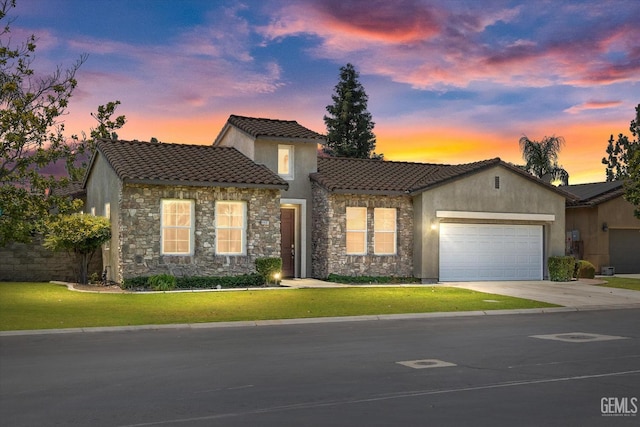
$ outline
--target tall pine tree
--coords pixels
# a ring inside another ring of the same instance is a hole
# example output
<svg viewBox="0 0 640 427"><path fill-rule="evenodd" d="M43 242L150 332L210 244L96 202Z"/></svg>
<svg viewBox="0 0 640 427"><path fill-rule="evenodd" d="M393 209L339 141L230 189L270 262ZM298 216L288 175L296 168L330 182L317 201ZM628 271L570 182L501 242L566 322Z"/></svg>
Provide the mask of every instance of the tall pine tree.
<svg viewBox="0 0 640 427"><path fill-rule="evenodd" d="M622 180L627 179L631 172L629 169L633 159L634 153L640 146L640 103L636 107L636 115L635 119L631 121L629 129L634 139L630 140L628 136L621 133L618 135L618 139L614 141L613 134L610 137L606 151L607 157L602 158L602 162L606 167L606 181Z"/></svg>
<svg viewBox="0 0 640 427"><path fill-rule="evenodd" d="M323 150L328 155L338 157L367 158L382 159L383 155L374 153L376 139L373 130L375 124L367 108L368 97L362 85L358 80L359 74L349 62L346 66L340 68L340 81L335 87L332 97L333 103L325 108L329 114L324 116L324 121L327 128L327 143Z"/></svg>

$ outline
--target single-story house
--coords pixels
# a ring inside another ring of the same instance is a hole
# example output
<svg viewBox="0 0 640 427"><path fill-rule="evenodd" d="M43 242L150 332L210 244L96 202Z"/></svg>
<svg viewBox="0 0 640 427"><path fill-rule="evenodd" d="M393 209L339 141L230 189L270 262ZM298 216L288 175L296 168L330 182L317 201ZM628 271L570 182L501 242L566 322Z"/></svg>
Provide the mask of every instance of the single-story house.
<svg viewBox="0 0 640 427"><path fill-rule="evenodd" d="M87 193L87 209L111 218L114 236L102 252L110 280L119 282L127 278L167 272L176 275L231 275L254 272L254 260L260 257L282 257L284 276L325 278L330 274L353 275L414 276L425 282L479 280L540 280L547 276L546 258L565 253L565 201L574 197L497 158L464 165L449 165L318 157L318 145L324 143L325 137L292 121L231 115L211 146L187 145L105 140L99 142L84 182Z"/></svg>
<svg viewBox="0 0 640 427"><path fill-rule="evenodd" d="M624 189L622 180L566 186L561 188L574 195L576 199L567 201L566 224L567 253L588 261L595 265L597 272L606 273L640 273L640 220L633 215L634 206L624 199Z"/></svg>

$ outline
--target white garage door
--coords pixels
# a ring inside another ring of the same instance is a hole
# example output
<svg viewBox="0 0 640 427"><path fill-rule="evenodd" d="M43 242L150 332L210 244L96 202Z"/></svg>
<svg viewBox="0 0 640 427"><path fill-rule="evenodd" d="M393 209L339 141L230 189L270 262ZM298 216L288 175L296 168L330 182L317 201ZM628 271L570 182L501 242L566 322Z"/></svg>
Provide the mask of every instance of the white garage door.
<svg viewBox="0 0 640 427"><path fill-rule="evenodd" d="M440 281L476 281L499 280L543 280L543 249L542 226L530 225L470 224L447 223L440 223L440 258L439 265Z"/></svg>

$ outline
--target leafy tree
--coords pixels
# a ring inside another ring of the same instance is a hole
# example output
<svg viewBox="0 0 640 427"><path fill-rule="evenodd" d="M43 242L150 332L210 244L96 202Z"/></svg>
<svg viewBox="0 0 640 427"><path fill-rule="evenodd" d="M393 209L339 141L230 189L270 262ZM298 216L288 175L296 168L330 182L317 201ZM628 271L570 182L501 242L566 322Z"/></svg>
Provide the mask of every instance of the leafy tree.
<svg viewBox="0 0 640 427"><path fill-rule="evenodd" d="M629 161L627 179L624 184L625 192L624 198L635 207L634 212L636 218L640 219L640 149L635 149L632 156Z"/></svg>
<svg viewBox="0 0 640 427"><path fill-rule="evenodd" d="M630 140L629 137L621 133L618 135L618 139L614 141L613 134L610 137L606 151L607 157L602 158L602 162L606 167L606 181L623 180L629 176L629 167L633 156L633 152L640 146L640 103L636 108L636 118L630 122L630 131L635 140Z"/></svg>
<svg viewBox="0 0 640 427"><path fill-rule="evenodd" d="M43 245L50 250L59 251L66 251L78 257L80 277L80 283L86 284L88 277L88 266L91 259L96 250L111 238L111 228L109 220L104 217L100 217L78 213L72 214L61 214L56 216L53 220L48 223L48 229L44 239Z"/></svg>
<svg viewBox="0 0 640 427"><path fill-rule="evenodd" d="M45 173L44 169L59 161L64 162L72 179L79 179L82 175L81 167L75 167L76 160L91 150L91 140L74 138L70 144L64 136L64 124L58 120L66 111L70 97L77 84L75 74L87 57L83 54L76 63L66 70L58 68L50 75L37 76L32 67L36 46L36 38L33 34L22 44L11 47L10 22L5 23L9 10L15 6L15 0L0 0L0 80L0 142L2 149L0 156L0 247L11 241L29 242L34 234L43 230L48 216L54 211L60 213L76 211L81 207L81 202L64 196L58 190L68 184L68 177L60 177ZM125 123L123 118L110 122L110 117L119 101L100 108L95 116L100 125L96 130L96 136Z"/></svg>
<svg viewBox="0 0 640 427"><path fill-rule="evenodd" d="M91 113L91 115L98 123L97 128L90 129L90 139L83 132L81 140L74 136L72 138L73 155L67 157L66 168L72 181L78 181L82 180L88 166L88 162L94 153L96 144L99 139L108 139L117 140L118 136L115 131L121 128L126 122L126 118L123 114L112 120L112 117L120 102L116 100L99 106L96 113ZM80 165L77 165L79 159Z"/></svg>
<svg viewBox="0 0 640 427"><path fill-rule="evenodd" d="M553 136L549 137L545 136L540 142L531 140L525 135L519 139L519 145L522 152L523 158L526 162L523 169L535 176L548 182L560 180L563 185L568 185L569 176L567 171L558 164L558 158L559 152L565 143L564 138Z"/></svg>
<svg viewBox="0 0 640 427"><path fill-rule="evenodd" d="M335 87L332 96L333 103L325 108L329 114L324 116L324 121L327 128L327 143L323 150L327 155L342 157L369 158L382 159L383 155L374 153L376 139L373 130L375 124L367 108L368 97L362 85L358 80L359 74L349 62L346 66L340 68L340 81Z"/></svg>

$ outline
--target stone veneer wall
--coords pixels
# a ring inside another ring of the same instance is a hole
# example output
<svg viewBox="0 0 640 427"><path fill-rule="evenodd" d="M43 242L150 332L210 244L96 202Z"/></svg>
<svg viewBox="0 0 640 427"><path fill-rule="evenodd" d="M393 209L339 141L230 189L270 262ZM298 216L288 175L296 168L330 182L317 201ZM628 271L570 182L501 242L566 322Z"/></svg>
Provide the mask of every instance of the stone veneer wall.
<svg viewBox="0 0 640 427"><path fill-rule="evenodd" d="M312 237L313 241L312 268L313 278L326 278L330 273L351 276L386 276L409 277L413 276L413 208L412 199L408 196L385 196L342 194L329 193L317 184L313 182L313 228ZM374 255L374 208L397 208L397 255ZM346 207L367 207L367 243L368 255L346 255Z"/></svg>
<svg viewBox="0 0 640 427"><path fill-rule="evenodd" d="M4 247L0 248L0 281L44 282L53 280L75 282L79 282L79 264L74 257L66 252L53 252L43 247L41 237L36 236L33 243L26 244L22 243L10 243ZM100 252L96 251L91 260L88 271L90 275L96 272L101 278L102 264Z"/></svg>
<svg viewBox="0 0 640 427"><path fill-rule="evenodd" d="M178 276L227 276L255 273L255 259L262 257L280 257L280 192L276 190L209 187L159 186L126 184L123 188L120 213L120 266L117 276L119 281L128 278L166 273ZM195 234L194 251L193 256L160 255L160 210L161 200L166 198L195 200ZM220 256L215 253L215 200L236 201L245 201L247 205L246 256Z"/></svg>

